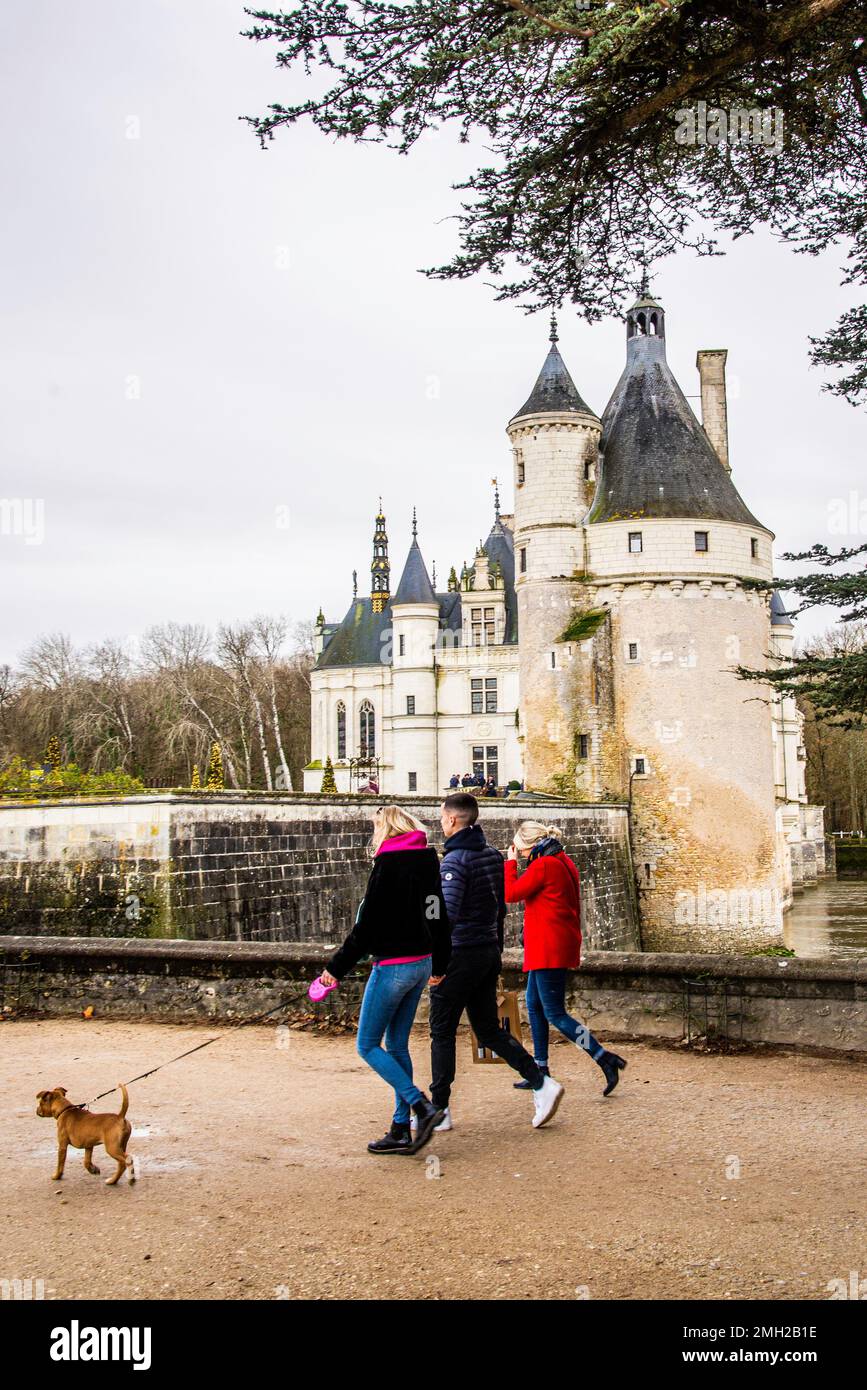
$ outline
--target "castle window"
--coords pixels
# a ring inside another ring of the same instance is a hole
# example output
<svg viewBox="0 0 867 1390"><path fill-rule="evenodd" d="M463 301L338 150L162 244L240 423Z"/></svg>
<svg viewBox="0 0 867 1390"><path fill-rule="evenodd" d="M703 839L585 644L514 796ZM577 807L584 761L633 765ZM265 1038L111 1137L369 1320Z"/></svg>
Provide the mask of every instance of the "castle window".
<svg viewBox="0 0 867 1390"><path fill-rule="evenodd" d="M345 760L346 756L346 708L344 702L340 701L337 705L337 756L338 760Z"/></svg>
<svg viewBox="0 0 867 1390"><path fill-rule="evenodd" d="M709 548L708 541L708 532L704 531L695 531L695 548L696 552L707 552Z"/></svg>
<svg viewBox="0 0 867 1390"><path fill-rule="evenodd" d="M399 637L399 655L404 657L405 653L405 635L401 634Z"/></svg>
<svg viewBox="0 0 867 1390"><path fill-rule="evenodd" d="M592 478L592 465L590 460L585 460L584 467L584 477L585 481L590 481Z"/></svg>
<svg viewBox="0 0 867 1390"><path fill-rule="evenodd" d="M482 646L482 608L471 608L471 642L473 646Z"/></svg>
<svg viewBox="0 0 867 1390"><path fill-rule="evenodd" d="M527 569L527 556L526 547L520 547L520 573L526 573Z"/></svg>
<svg viewBox="0 0 867 1390"><path fill-rule="evenodd" d="M490 713L496 713L498 700L497 679L493 678L471 678L471 713L475 714Z"/></svg>
<svg viewBox="0 0 867 1390"><path fill-rule="evenodd" d="M417 772L408 772L408 790L411 794L417 791Z"/></svg>
<svg viewBox="0 0 867 1390"><path fill-rule="evenodd" d="M551 655L551 668L556 670L556 652L552 650Z"/></svg>
<svg viewBox="0 0 867 1390"><path fill-rule="evenodd" d="M525 466L522 454L519 450L516 455L517 482L518 486L522 486L525 481Z"/></svg>
<svg viewBox="0 0 867 1390"><path fill-rule="evenodd" d="M416 711L415 706L415 696L408 695L406 698L406 711L407 715L415 715Z"/></svg>
<svg viewBox="0 0 867 1390"><path fill-rule="evenodd" d="M757 538L751 538L750 542L751 552L751 559L758 559L758 542Z"/></svg>
<svg viewBox="0 0 867 1390"><path fill-rule="evenodd" d="M484 624L485 640L486 644L494 644L496 639L495 624L495 611L493 607L488 608L486 607L484 611Z"/></svg>
<svg viewBox="0 0 867 1390"><path fill-rule="evenodd" d="M627 660L630 662L637 662L639 658L639 644L636 642L629 642L627 645Z"/></svg>
<svg viewBox="0 0 867 1390"><path fill-rule="evenodd" d="M486 781L491 778L498 783L498 748L495 744L487 746L473 746L472 751L472 765L473 775L477 777L480 773Z"/></svg>
<svg viewBox="0 0 867 1390"><path fill-rule="evenodd" d="M359 749L361 758L368 758L375 756L375 715L373 707L369 701L365 700L360 707L359 720Z"/></svg>
<svg viewBox="0 0 867 1390"><path fill-rule="evenodd" d="M630 532L628 535L628 547L630 553L641 553L643 549L643 541L642 532Z"/></svg>
<svg viewBox="0 0 867 1390"><path fill-rule="evenodd" d="M634 761L634 774L638 776L642 776L646 775L646 761L644 757L636 757Z"/></svg>
<svg viewBox="0 0 867 1390"><path fill-rule="evenodd" d="M585 761L589 755L589 736L585 734L578 734L578 758Z"/></svg>

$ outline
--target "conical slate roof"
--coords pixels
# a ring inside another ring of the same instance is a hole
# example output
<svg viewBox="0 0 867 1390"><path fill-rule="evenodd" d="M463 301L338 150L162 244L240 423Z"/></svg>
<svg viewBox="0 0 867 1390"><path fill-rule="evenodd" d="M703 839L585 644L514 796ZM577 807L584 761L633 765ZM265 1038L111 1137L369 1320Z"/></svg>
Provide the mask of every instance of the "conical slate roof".
<svg viewBox="0 0 867 1390"><path fill-rule="evenodd" d="M588 522L659 517L699 518L740 523L766 530L747 508L673 376L666 359L664 321L660 305L646 297L630 309L626 366L602 417L601 470ZM642 333L636 325L644 325L646 308L658 310L659 332Z"/></svg>
<svg viewBox="0 0 867 1390"><path fill-rule="evenodd" d="M582 398L574 384L557 346L556 322L552 319L551 346L529 398L512 419L517 419L528 414L555 412L581 412L594 415L594 413Z"/></svg>
<svg viewBox="0 0 867 1390"><path fill-rule="evenodd" d="M392 605L425 603L434 604L438 602L425 566L421 552L415 537L412 542L397 590L392 599Z"/></svg>
<svg viewBox="0 0 867 1390"><path fill-rule="evenodd" d="M771 624L777 626L792 626L792 619L785 607L784 601L778 590L774 590L772 596L770 608L771 618Z"/></svg>

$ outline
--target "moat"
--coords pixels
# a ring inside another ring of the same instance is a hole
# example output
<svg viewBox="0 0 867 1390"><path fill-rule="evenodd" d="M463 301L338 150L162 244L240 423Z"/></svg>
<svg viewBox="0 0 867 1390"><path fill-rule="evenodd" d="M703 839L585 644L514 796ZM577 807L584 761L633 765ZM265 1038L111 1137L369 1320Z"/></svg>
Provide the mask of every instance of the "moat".
<svg viewBox="0 0 867 1390"><path fill-rule="evenodd" d="M784 942L799 957L838 957L867 956L867 880L853 880L839 881L829 878L799 895L784 921Z"/></svg>

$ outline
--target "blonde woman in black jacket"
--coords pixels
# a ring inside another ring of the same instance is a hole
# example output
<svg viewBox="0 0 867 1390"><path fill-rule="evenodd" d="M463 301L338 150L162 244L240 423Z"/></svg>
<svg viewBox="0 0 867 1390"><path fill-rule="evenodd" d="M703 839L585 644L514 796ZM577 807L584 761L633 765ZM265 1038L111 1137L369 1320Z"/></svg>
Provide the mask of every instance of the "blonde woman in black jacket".
<svg viewBox="0 0 867 1390"><path fill-rule="evenodd" d="M414 1083L409 1039L421 994L430 977L444 974L450 954L450 932L442 892L438 854L429 845L424 824L398 806L387 805L375 812L372 845L374 863L354 927L321 976L324 985L341 981L365 955L375 960L365 989L358 1028L357 1049L362 1058L395 1090L396 1105L390 1130L382 1139L369 1143L368 1150L373 1154L414 1153L424 1147L443 1115ZM419 1121L415 1139L410 1133L411 1112Z"/></svg>

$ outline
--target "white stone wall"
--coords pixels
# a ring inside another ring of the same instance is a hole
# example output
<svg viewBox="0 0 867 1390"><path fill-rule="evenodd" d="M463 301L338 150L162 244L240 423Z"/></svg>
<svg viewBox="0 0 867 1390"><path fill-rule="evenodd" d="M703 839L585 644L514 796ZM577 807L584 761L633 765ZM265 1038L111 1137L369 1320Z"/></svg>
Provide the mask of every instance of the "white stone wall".
<svg viewBox="0 0 867 1390"><path fill-rule="evenodd" d="M515 456L515 524L516 586L519 620L521 738L527 787L539 791L564 790L558 779L569 778L574 756L571 710L574 703L575 668L559 659L558 642L573 613L580 580L585 567L585 532L582 522L594 493L600 424L593 415L553 414L523 417L507 428ZM522 568L522 551L527 559Z"/></svg>
<svg viewBox="0 0 867 1390"><path fill-rule="evenodd" d="M641 894L644 944L651 949L734 950L779 939L782 928L770 708L762 700L766 688L741 682L731 670L737 664L761 668L768 649L768 601L738 585L687 583L681 586L647 582L599 587L598 602L611 605L617 729L632 772L643 757L645 771L632 776L633 842ZM637 659L630 659L630 643L638 647Z"/></svg>
<svg viewBox="0 0 867 1390"><path fill-rule="evenodd" d="M587 528L588 569L593 576L624 580L685 578L746 577L769 580L773 575L772 533L763 528L700 518L638 518L631 520L592 523ZM708 552L695 551L696 531L708 532ZM629 549L630 532L641 532L642 552L633 554ZM750 542L754 537L758 543L758 558L752 559Z"/></svg>

